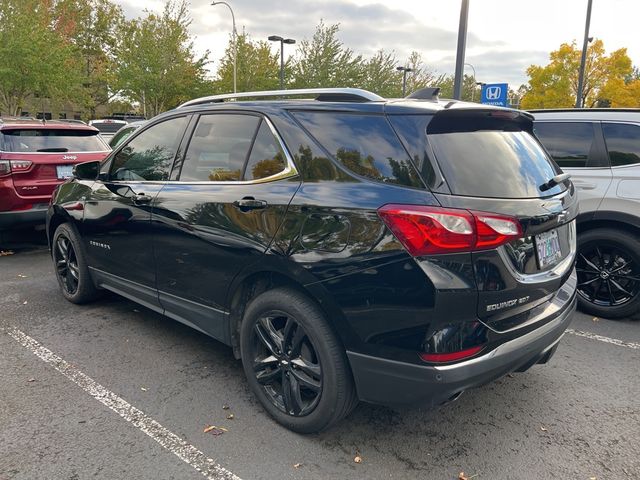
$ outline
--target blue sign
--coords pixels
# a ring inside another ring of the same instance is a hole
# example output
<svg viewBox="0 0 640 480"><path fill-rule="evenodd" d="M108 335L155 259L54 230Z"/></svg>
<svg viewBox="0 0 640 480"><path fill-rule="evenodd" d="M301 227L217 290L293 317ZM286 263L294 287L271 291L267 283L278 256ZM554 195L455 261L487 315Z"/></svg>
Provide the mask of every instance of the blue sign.
<svg viewBox="0 0 640 480"><path fill-rule="evenodd" d="M508 105L508 84L504 83L499 84L486 84L482 86L481 97L481 103L484 104L507 107Z"/></svg>

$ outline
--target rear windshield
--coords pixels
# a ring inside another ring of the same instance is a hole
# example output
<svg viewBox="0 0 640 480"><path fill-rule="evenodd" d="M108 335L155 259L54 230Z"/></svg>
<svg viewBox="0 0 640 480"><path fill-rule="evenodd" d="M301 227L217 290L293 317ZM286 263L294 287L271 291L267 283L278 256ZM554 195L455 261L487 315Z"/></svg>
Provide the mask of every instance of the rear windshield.
<svg viewBox="0 0 640 480"><path fill-rule="evenodd" d="M428 138L440 167L452 193L456 195L501 198L531 198L552 196L566 190L563 184L542 192L539 187L555 176L560 172L550 160L535 138L525 131L480 130L445 133L429 134Z"/></svg>
<svg viewBox="0 0 640 480"><path fill-rule="evenodd" d="M102 133L115 133L121 128L126 125L126 123L106 122L94 122L90 125L96 128Z"/></svg>
<svg viewBox="0 0 640 480"><path fill-rule="evenodd" d="M104 151L108 150L108 146L98 137L98 132L89 130L55 129L41 129L9 129L2 131L2 150L10 152L22 152L26 153L31 152L81 152Z"/></svg>

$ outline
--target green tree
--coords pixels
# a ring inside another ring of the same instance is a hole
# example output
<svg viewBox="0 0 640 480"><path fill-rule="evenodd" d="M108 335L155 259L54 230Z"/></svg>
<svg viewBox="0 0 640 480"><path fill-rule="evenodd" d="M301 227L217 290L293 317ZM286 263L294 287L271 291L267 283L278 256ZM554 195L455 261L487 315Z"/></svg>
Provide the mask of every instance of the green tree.
<svg viewBox="0 0 640 480"><path fill-rule="evenodd" d="M108 103L110 99L118 93L116 86L116 60L117 40L121 38L120 33L124 18L121 8L115 5L109 0L61 0L56 7L58 22L66 26L62 30L73 48L76 67L80 77L76 86L75 99L88 113L89 117L94 118L97 107Z"/></svg>
<svg viewBox="0 0 640 480"><path fill-rule="evenodd" d="M331 87L353 87L363 84L364 77L362 56L354 54L353 50L347 48L337 37L339 30L339 24L327 25L322 21L318 24L311 40L305 39L300 42L297 52L297 57L292 67L293 73L293 85L298 88Z"/></svg>
<svg viewBox="0 0 640 480"><path fill-rule="evenodd" d="M65 25L56 19L52 1L32 0L0 0L0 110L11 115L19 115L28 96L56 98L69 98L78 78L74 63L72 46L66 41L61 31Z"/></svg>
<svg viewBox="0 0 640 480"><path fill-rule="evenodd" d="M407 74L407 82L406 89L407 95L422 88L441 86L446 79L446 75L443 74L439 75L427 68L420 53L416 51L412 51L405 65L403 65L413 70Z"/></svg>
<svg viewBox="0 0 640 480"><path fill-rule="evenodd" d="M265 41L253 41L248 34L244 32L237 36L237 88L238 92L249 91L276 90L279 86L279 54L271 52L269 44ZM225 93L233 91L233 44L231 38L224 54L220 61L217 73L217 78L214 83L216 91Z"/></svg>
<svg viewBox="0 0 640 480"><path fill-rule="evenodd" d="M150 117L174 107L189 99L209 93L211 89L211 83L207 81L205 67L208 62L208 51L201 58L196 58L192 39L188 30L191 21L186 0L167 0L162 14L158 15L147 11L145 17L125 22L120 34L122 41L117 50L117 87L125 97L144 106L142 110Z"/></svg>
<svg viewBox="0 0 640 480"><path fill-rule="evenodd" d="M383 50L379 50L374 56L363 62L363 77L361 83L357 86L376 93L386 98L400 97L402 90L402 72L396 71L397 62L394 52L387 52Z"/></svg>
<svg viewBox="0 0 640 480"><path fill-rule="evenodd" d="M577 94L581 52L574 42L570 44L563 43L558 50L551 52L549 65L543 66L532 65L526 70L529 77L527 91L521 102L521 107L526 109L537 108L571 107L574 105ZM605 103L613 104L619 100L614 97L620 93L614 86L633 73L631 62L624 48L619 49L606 56L603 41L598 39L590 44L587 51L584 80L582 91L583 107L593 107Z"/></svg>

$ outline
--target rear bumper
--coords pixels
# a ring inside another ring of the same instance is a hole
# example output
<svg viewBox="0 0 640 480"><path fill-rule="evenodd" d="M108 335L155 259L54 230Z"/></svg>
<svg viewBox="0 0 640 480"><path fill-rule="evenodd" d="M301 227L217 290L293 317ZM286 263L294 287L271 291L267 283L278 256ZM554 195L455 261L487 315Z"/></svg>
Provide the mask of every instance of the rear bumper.
<svg viewBox="0 0 640 480"><path fill-rule="evenodd" d="M44 206L22 211L16 211L0 212L0 229L7 229L15 227L36 225L45 223L47 208L48 207Z"/></svg>
<svg viewBox="0 0 640 480"><path fill-rule="evenodd" d="M535 363L546 363L554 352L557 345L571 321L576 307L575 291L560 314L548 323L526 334L503 343L488 353L456 364L436 366L432 366L412 364L360 354L355 352L347 352L360 400L387 405L420 404L433 406L443 403L468 389L486 384L511 372L525 370Z"/></svg>

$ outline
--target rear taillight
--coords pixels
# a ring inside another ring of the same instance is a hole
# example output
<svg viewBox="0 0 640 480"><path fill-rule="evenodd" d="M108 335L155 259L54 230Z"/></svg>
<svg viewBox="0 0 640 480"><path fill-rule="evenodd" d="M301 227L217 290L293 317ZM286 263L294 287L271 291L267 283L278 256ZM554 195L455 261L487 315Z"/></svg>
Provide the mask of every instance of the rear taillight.
<svg viewBox="0 0 640 480"><path fill-rule="evenodd" d="M0 177L9 175L11 173L10 162L7 160L0 160Z"/></svg>
<svg viewBox="0 0 640 480"><path fill-rule="evenodd" d="M523 234L518 219L498 214L429 206L389 204L380 208L377 213L395 236L413 256L492 249L518 238Z"/></svg>
<svg viewBox="0 0 640 480"><path fill-rule="evenodd" d="M31 168L32 162L25 160L0 160L0 176L6 176L12 173L18 173L27 171Z"/></svg>

